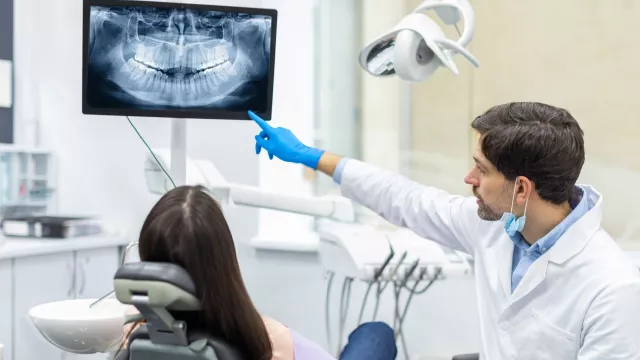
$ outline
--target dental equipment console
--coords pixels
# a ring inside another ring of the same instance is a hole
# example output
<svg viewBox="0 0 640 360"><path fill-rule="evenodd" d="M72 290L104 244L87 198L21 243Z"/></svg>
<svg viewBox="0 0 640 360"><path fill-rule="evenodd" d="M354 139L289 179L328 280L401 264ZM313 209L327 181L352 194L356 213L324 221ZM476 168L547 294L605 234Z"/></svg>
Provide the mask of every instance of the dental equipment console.
<svg viewBox="0 0 640 360"><path fill-rule="evenodd" d="M365 282L388 281L398 281L403 279L416 280L427 277L436 277L440 279L471 275L473 270L471 257L467 254L445 248L434 242L420 237L408 229L381 230L368 225L354 224L327 223L320 227L320 259L323 266L339 275L360 280Z"/></svg>
<svg viewBox="0 0 640 360"><path fill-rule="evenodd" d="M402 331L403 323L414 295L424 294L437 280L473 276L473 260L470 255L443 247L432 241L420 237L407 229L393 229L383 230L367 225L326 222L320 226L320 244L319 249L320 261L329 274L328 282L326 290L325 309L327 337L331 347L332 338L330 329L329 308L332 281L336 275L344 277L339 312L340 316L338 340L336 355L340 352L351 294L351 287L354 280L363 281L367 286L360 308L357 320L357 325L362 323L367 302L374 285L378 287L375 291L375 305L372 317L374 321L377 317L381 296L390 284L392 285L394 302L393 325L396 338L401 340L405 358L409 359L409 355ZM400 299L402 290L409 291L403 307ZM426 283L418 289L420 282Z"/></svg>

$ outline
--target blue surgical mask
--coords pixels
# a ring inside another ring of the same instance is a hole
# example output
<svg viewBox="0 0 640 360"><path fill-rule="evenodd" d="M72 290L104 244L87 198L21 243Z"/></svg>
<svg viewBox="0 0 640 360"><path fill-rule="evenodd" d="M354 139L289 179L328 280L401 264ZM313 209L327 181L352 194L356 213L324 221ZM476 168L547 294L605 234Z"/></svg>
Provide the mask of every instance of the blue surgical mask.
<svg viewBox="0 0 640 360"><path fill-rule="evenodd" d="M528 197L526 198L524 213L522 217L518 218L516 216L513 212L515 201L515 193L517 186L517 180L514 185L513 197L512 198L511 211L507 213L504 213L501 219L505 224L504 227L505 230L509 236L515 236L516 232L521 232L525 225L526 219L526 213L528 202Z"/></svg>

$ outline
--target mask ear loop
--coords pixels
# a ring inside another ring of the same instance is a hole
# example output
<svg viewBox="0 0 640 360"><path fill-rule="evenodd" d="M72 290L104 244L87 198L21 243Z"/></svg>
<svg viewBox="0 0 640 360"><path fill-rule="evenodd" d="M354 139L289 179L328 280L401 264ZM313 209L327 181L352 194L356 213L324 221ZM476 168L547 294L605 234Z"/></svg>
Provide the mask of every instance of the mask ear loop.
<svg viewBox="0 0 640 360"><path fill-rule="evenodd" d="M514 187L512 200L511 209L511 213L515 215L515 213L513 213L513 210L515 202L515 192L517 188L517 178L516 181L514 183ZM527 210L529 197L528 196L525 202L525 205L523 217L526 216L526 212Z"/></svg>
<svg viewBox="0 0 640 360"><path fill-rule="evenodd" d="M513 212L514 205L515 203L515 198L516 194L515 193L517 186L517 178L515 182L514 181L514 186L512 200L511 208L510 213L514 214L515 215ZM525 213L526 211L526 205L525 207Z"/></svg>

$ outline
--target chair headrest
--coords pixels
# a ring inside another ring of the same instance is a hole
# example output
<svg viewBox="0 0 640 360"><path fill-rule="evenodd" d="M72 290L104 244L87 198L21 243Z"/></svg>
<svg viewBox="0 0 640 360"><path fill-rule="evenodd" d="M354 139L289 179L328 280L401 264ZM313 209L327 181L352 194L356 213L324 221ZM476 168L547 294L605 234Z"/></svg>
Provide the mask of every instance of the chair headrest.
<svg viewBox="0 0 640 360"><path fill-rule="evenodd" d="M145 262L126 263L118 269L114 277L114 288L117 299L124 304L136 304L136 297L145 296L145 302L148 306L164 308L168 310L181 311L195 311L200 310L200 303L196 296L195 286L189 274L182 267L169 263Z"/></svg>

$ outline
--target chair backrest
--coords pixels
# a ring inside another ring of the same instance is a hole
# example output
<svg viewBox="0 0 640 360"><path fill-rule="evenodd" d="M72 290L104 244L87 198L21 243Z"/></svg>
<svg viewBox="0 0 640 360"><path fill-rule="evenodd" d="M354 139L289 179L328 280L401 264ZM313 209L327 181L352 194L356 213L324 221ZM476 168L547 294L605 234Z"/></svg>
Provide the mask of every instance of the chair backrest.
<svg viewBox="0 0 640 360"><path fill-rule="evenodd" d="M174 318L172 312L200 310L200 303L196 296L195 286L189 274L182 268L174 264L166 263L139 262L124 264L114 275L114 286L117 299L122 303L135 305L147 322L134 331L128 341L127 348L117 360L192 360L242 360L237 351L224 342L206 335L188 331L187 324Z"/></svg>

